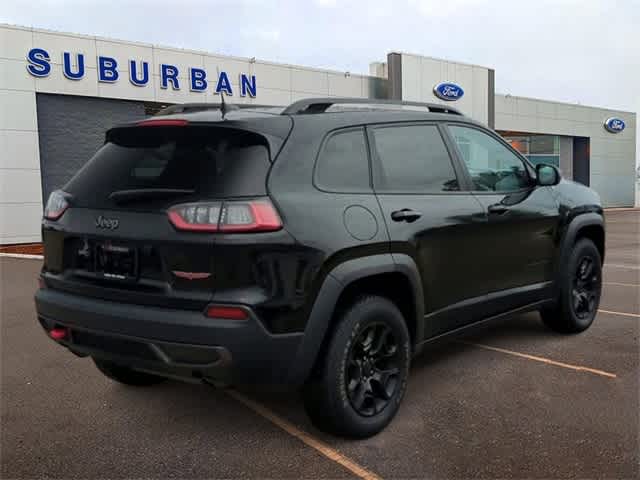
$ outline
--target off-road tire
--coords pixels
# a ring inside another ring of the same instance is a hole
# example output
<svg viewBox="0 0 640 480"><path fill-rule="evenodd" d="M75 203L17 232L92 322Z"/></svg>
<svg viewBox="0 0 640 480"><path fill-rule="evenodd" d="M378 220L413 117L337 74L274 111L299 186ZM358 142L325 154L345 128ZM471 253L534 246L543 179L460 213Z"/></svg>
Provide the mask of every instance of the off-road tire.
<svg viewBox="0 0 640 480"><path fill-rule="evenodd" d="M303 389L305 409L316 427L329 433L354 438L362 438L374 435L386 427L396 414L406 390L411 356L410 337L404 317L393 301L377 296L365 296L359 298L339 314L338 321L313 377ZM361 404L359 393L365 397ZM367 351L367 342L370 336L371 340ZM360 405L360 413L354 405Z"/></svg>
<svg viewBox="0 0 640 480"><path fill-rule="evenodd" d="M557 332L570 334L582 332L591 326L597 314L602 288L602 262L600 252L592 241L586 238L582 238L577 241L567 259L559 278L559 296L554 306L545 308L540 311L542 320L547 326ZM585 262L589 263L591 268L586 285L580 279L580 271Z"/></svg>

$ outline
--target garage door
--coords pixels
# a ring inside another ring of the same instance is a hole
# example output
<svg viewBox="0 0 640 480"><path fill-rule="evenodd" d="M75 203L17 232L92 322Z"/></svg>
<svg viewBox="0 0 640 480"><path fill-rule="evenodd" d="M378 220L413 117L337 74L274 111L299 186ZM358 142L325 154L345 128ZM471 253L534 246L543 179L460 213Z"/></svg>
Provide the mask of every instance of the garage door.
<svg viewBox="0 0 640 480"><path fill-rule="evenodd" d="M63 95L37 94L37 110L43 197L46 201L51 191L62 187L71 177L103 144L106 130L116 124L123 123L143 117L145 113L144 102L138 102Z"/></svg>

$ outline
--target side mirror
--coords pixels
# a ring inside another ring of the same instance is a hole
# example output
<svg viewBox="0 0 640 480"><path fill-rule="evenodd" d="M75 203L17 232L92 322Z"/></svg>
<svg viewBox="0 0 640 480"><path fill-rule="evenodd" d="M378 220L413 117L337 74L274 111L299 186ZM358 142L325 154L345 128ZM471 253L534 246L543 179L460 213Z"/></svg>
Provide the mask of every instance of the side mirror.
<svg viewBox="0 0 640 480"><path fill-rule="evenodd" d="M558 168L552 165L544 164L538 164L536 166L537 184L541 186L552 186L557 185L560 181L562 177L560 172Z"/></svg>

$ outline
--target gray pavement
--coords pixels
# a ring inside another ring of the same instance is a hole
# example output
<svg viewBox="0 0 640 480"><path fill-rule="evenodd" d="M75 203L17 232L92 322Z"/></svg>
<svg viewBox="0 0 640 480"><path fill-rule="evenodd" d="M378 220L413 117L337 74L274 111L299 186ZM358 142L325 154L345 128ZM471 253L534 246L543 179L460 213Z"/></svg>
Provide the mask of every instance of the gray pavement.
<svg viewBox="0 0 640 480"><path fill-rule="evenodd" d="M601 309L619 313L600 313L592 328L581 335L562 337L544 328L536 314L525 314L465 337L465 343L451 342L431 349L414 362L407 395L396 419L382 434L364 441L348 441L321 434L306 419L298 394L247 392L248 396L380 477L500 478L639 478L639 433L640 317L620 313L640 315L640 212L609 213L604 292ZM147 389L126 388L104 378L87 359L78 359L46 338L36 321L32 299L40 261L0 258L0 344L1 478L122 478L126 477L181 478L339 478L354 477L353 473L305 444L222 391L205 386L170 382ZM615 374L613 378L475 346L481 345Z"/></svg>

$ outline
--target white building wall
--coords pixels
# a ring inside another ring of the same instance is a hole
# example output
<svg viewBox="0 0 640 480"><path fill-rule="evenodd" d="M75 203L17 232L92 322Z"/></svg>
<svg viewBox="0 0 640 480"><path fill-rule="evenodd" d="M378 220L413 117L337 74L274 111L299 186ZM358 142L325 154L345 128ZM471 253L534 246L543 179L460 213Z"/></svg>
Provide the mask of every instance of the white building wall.
<svg viewBox="0 0 640 480"><path fill-rule="evenodd" d="M590 137L590 186L600 194L603 202L607 207L624 206L633 206L635 201L636 119L635 113L527 98L495 94L495 128L498 130L586 137ZM623 119L626 124L625 130L615 135L604 129L604 121L612 116Z"/></svg>
<svg viewBox="0 0 640 480"><path fill-rule="evenodd" d="M401 53L402 100L444 104L458 109L470 117L486 124L489 122L489 68L465 64L405 53ZM451 82L461 86L465 93L460 100L448 102L436 97L433 91L434 86L442 82Z"/></svg>
<svg viewBox="0 0 640 480"><path fill-rule="evenodd" d="M34 79L26 72L24 58L33 45L33 34L31 30L19 28L0 28L0 243L22 243L40 240L40 220L42 213L42 197Z"/></svg>
<svg viewBox="0 0 640 480"><path fill-rule="evenodd" d="M302 98L347 96L364 98L386 96L386 79L340 72L294 66L152 45L4 25L0 25L0 244L40 241L40 220L42 212L42 202L36 104L36 92L173 103L194 102L220 102L220 97L215 92L215 82L220 71L227 71L234 94L228 101L239 104L287 105ZM27 55L31 48L42 48L48 51L51 61L51 73L45 78L35 78L27 72ZM77 52L85 55L85 77L76 81L64 77L62 65L64 51L71 53L74 63ZM99 83L97 77L97 59L99 55L115 58L118 63L119 80L114 83ZM149 83L143 87L134 86L129 80L129 60L149 61L150 76ZM160 63L175 65L179 70L180 91L160 88ZM208 89L204 92L192 92L189 88L189 67L203 68L207 73ZM239 73L256 76L257 93L255 98L239 96Z"/></svg>

